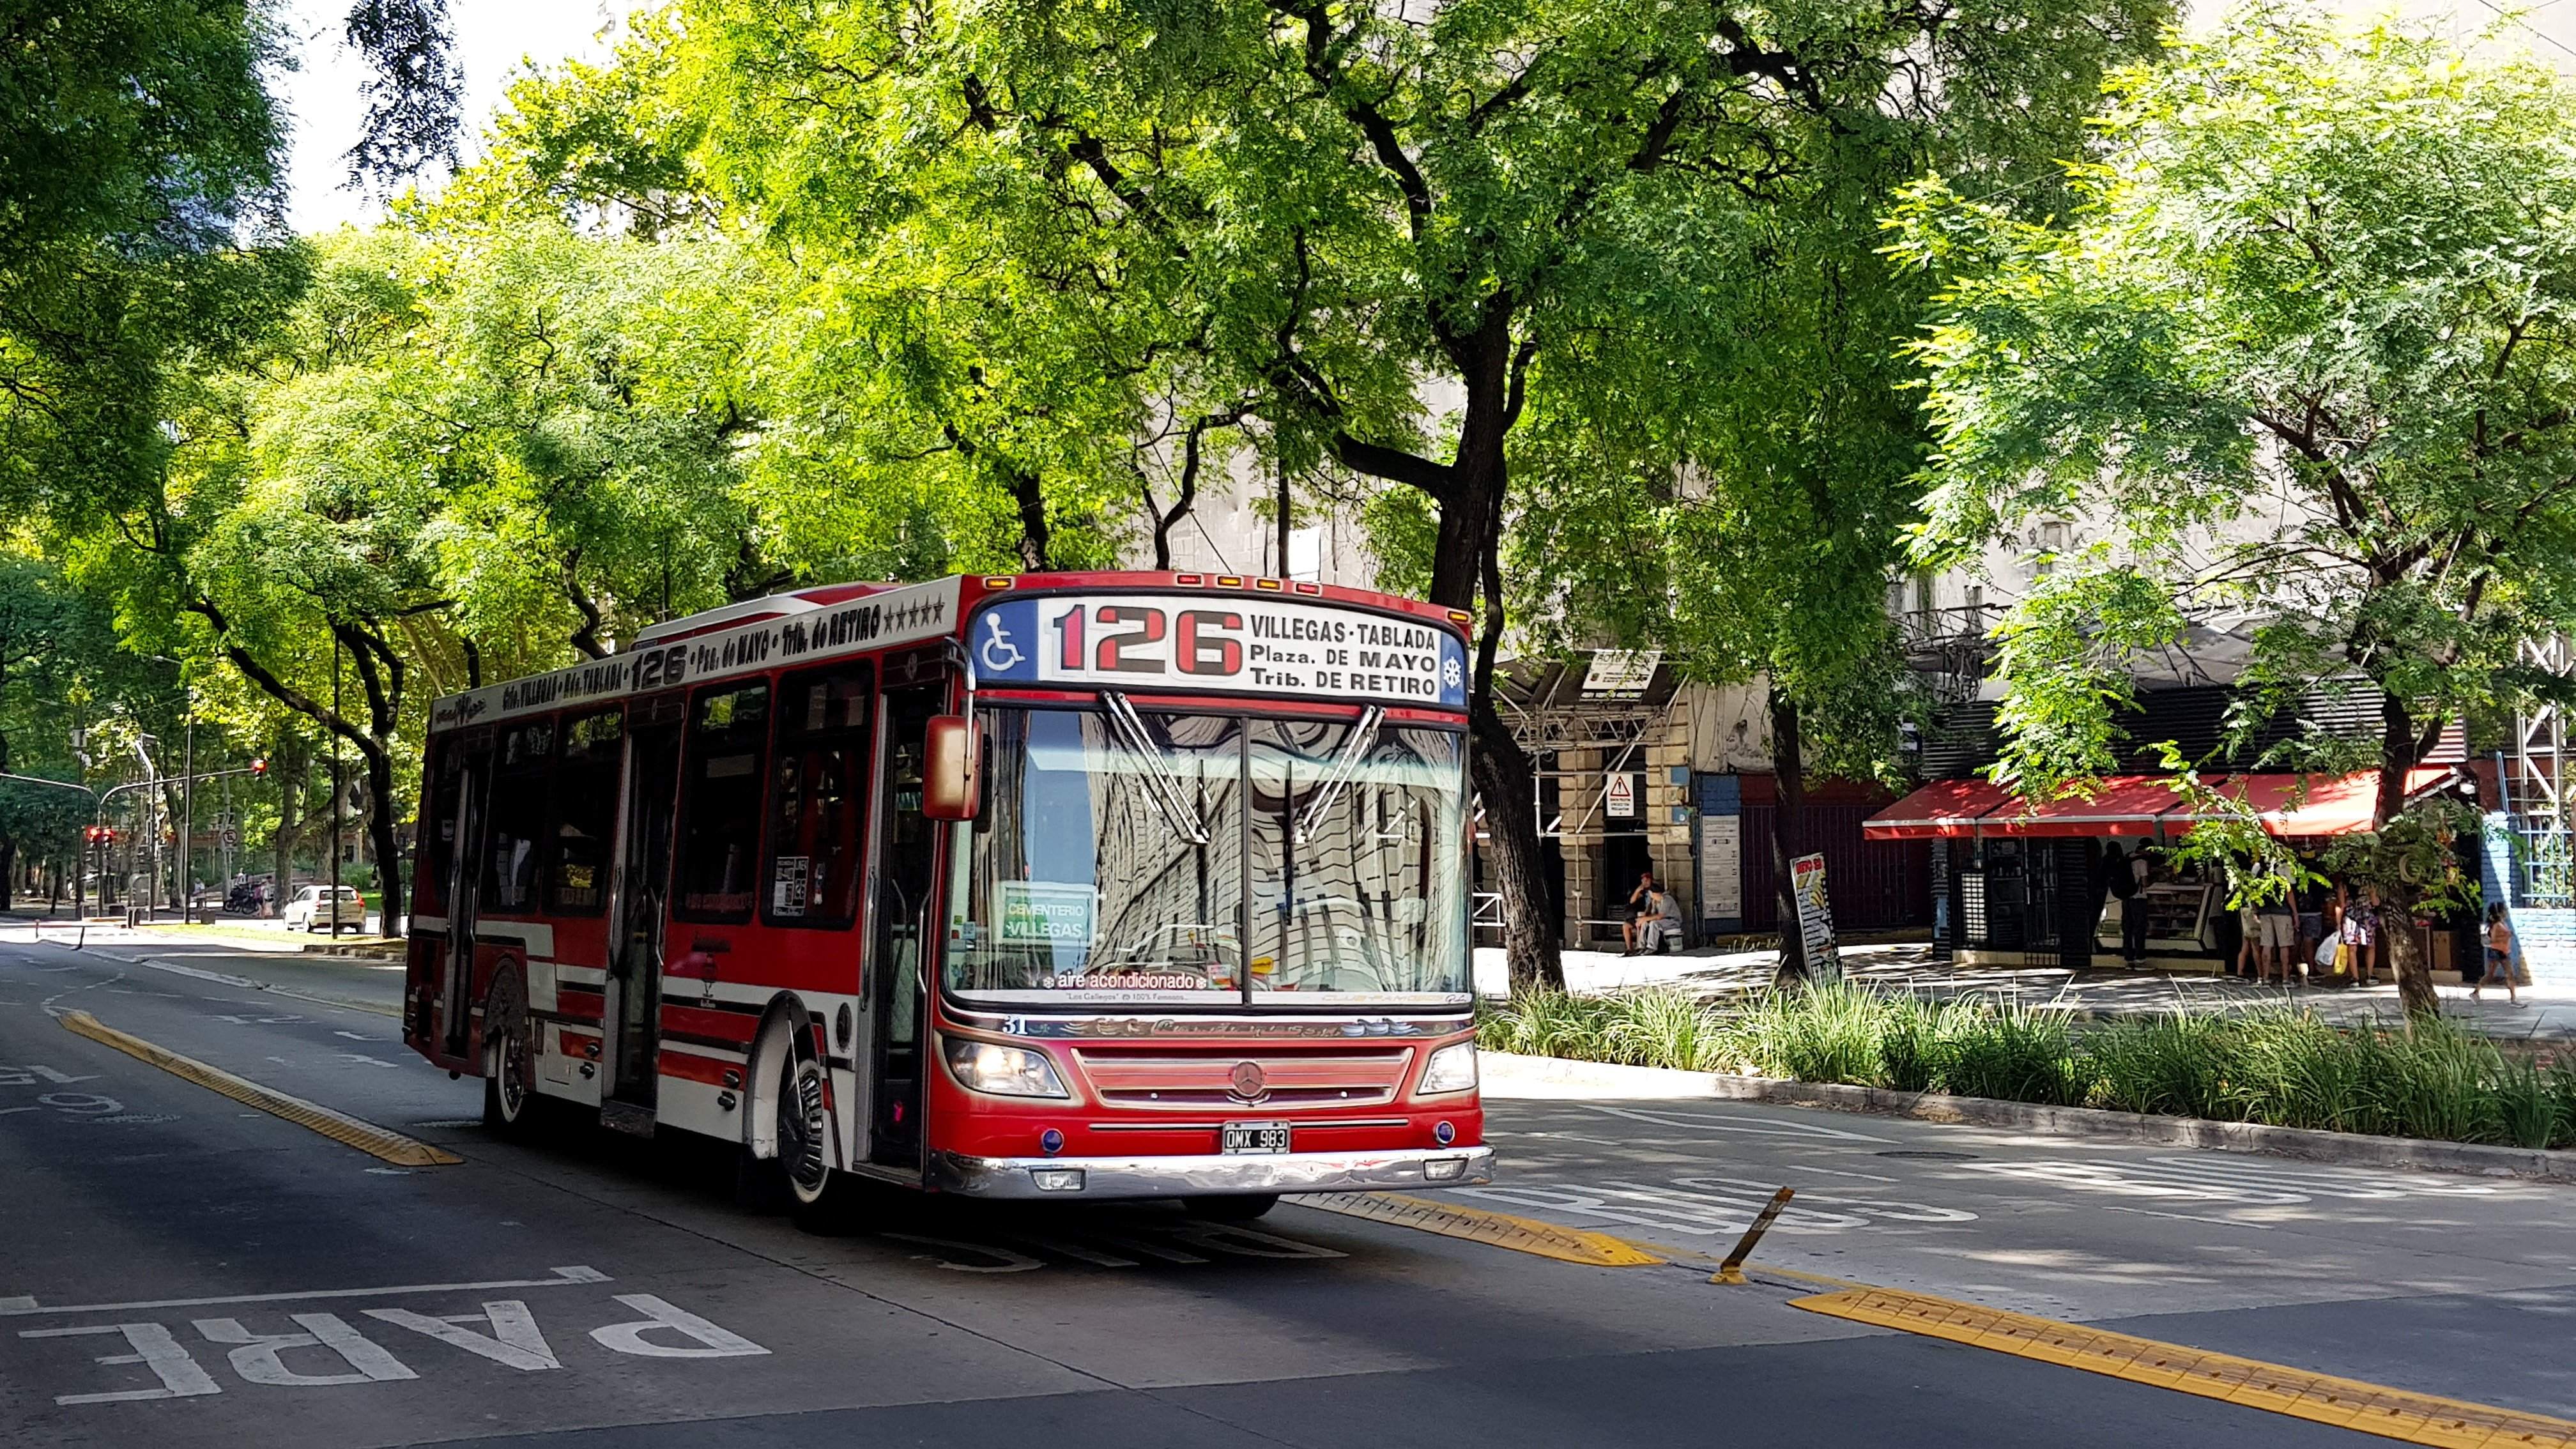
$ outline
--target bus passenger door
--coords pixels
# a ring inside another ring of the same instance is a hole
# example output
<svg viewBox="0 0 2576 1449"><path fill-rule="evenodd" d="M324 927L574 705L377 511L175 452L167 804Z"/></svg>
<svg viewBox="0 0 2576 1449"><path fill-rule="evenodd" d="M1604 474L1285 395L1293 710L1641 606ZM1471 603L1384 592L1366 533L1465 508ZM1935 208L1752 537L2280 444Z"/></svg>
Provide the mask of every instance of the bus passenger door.
<svg viewBox="0 0 2576 1449"><path fill-rule="evenodd" d="M926 683L893 684L897 669L890 668L880 710L883 809L874 848L875 927L863 983L870 1010L870 1162L915 1171L921 1166L925 1017L925 947L934 923L931 912L938 854L933 825L922 813L924 742L927 722L944 708L948 687L944 675Z"/></svg>
<svg viewBox="0 0 2576 1449"><path fill-rule="evenodd" d="M626 799L610 977L610 1026L614 1039L609 1099L648 1108L655 1104L659 993L677 796L682 712L677 697L635 707L629 734Z"/></svg>
<svg viewBox="0 0 2576 1449"><path fill-rule="evenodd" d="M450 1058L463 1058L472 1048L471 1036L476 947L476 925L483 863L488 796L492 771L492 732L486 728L453 744L455 766L452 840L440 843L451 851L447 868L447 929L441 997L441 1051Z"/></svg>

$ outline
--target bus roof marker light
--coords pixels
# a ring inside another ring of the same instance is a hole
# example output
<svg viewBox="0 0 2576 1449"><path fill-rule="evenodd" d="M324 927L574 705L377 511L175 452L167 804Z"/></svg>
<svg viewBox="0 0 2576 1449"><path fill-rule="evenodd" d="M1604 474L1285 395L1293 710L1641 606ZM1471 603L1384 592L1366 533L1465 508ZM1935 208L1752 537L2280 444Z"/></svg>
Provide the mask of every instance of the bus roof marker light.
<svg viewBox="0 0 2576 1449"><path fill-rule="evenodd" d="M1015 586L1016 580L1014 576L987 576L982 581L984 588L989 591L996 590L1007 590Z"/></svg>
<svg viewBox="0 0 2576 1449"><path fill-rule="evenodd" d="M1215 580L1217 587L1234 588L1239 588L1243 586L1242 578L1234 576L1220 576Z"/></svg>
<svg viewBox="0 0 2576 1449"><path fill-rule="evenodd" d="M1175 585L1190 587L1202 587L1205 581L1203 575L1194 574L1176 574L1174 579Z"/></svg>
<svg viewBox="0 0 2576 1449"><path fill-rule="evenodd" d="M1463 626L1472 623L1472 615L1466 611L1450 610L1447 616L1450 621Z"/></svg>
<svg viewBox="0 0 2576 1449"><path fill-rule="evenodd" d="M1313 596L1320 596L1322 592L1322 587L1319 583L1299 581L1292 583L1292 588L1297 594Z"/></svg>
<svg viewBox="0 0 2576 1449"><path fill-rule="evenodd" d="M1281 580L1266 578L1261 578L1254 581L1254 588L1258 590L1276 592L1282 588Z"/></svg>

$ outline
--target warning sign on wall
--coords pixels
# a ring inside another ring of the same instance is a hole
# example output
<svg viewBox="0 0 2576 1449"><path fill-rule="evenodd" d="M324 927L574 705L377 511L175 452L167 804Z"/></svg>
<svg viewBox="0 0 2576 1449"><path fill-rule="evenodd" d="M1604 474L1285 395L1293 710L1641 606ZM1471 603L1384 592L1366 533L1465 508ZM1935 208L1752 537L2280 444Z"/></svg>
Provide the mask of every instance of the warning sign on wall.
<svg viewBox="0 0 2576 1449"><path fill-rule="evenodd" d="M1605 777L1604 797L1606 817L1620 819L1634 819L1638 816L1637 777L1627 773L1613 773Z"/></svg>

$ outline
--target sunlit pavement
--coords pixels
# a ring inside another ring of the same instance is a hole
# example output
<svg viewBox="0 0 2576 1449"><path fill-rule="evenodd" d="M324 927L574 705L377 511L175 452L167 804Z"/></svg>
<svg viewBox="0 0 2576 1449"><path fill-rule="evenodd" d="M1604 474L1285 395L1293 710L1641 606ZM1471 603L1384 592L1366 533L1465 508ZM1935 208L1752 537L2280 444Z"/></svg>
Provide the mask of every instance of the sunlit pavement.
<svg viewBox="0 0 2576 1449"><path fill-rule="evenodd" d="M1707 1103L1493 1102L1503 1179L1458 1200L1685 1250L1663 1267L1584 1267L1294 1206L1241 1230L1155 1208L1000 1211L916 1201L828 1237L735 1206L720 1152L675 1153L588 1134L522 1147L473 1126L480 1094L408 1055L384 1014L401 977L361 964L154 948L161 970L127 944L77 953L0 934L0 1443L372 1445L465 1440L555 1445L988 1444L1038 1436L1048 1445L2217 1444L2385 1443L2264 1412L1799 1312L1788 1279L1718 1288L1689 1255L1720 1252L1774 1186L1801 1193L1755 1264L1908 1287L2510 1407L2576 1413L2559 1352L2576 1298L2576 1189L2414 1174L2348 1173L2257 1158L2091 1144L1790 1109ZM457 1152L459 1167L398 1169L63 1030L65 1010Z"/></svg>

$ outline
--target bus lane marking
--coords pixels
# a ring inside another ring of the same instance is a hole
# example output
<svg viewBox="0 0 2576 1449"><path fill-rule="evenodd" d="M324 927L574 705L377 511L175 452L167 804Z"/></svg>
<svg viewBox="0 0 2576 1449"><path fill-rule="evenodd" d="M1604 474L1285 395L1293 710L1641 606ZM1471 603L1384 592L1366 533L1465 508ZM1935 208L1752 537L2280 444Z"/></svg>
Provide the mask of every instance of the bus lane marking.
<svg viewBox="0 0 2576 1449"><path fill-rule="evenodd" d="M267 1331L230 1316L188 1319L197 1340L220 1355L217 1362L245 1385L298 1390L420 1380L422 1374L390 1349L335 1312L302 1312L286 1315L292 1331ZM146 1368L156 1384L55 1394L59 1406L97 1405L220 1395L226 1388L168 1323L144 1320L20 1330L21 1341L120 1336L130 1352L93 1355L88 1362L103 1368ZM565 1367L524 1300L483 1301L475 1313L432 1315L399 1308L366 1308L364 1317L519 1372L560 1371ZM626 1312L644 1316L587 1329L587 1336L611 1353L660 1361L768 1356L768 1348L655 1294L614 1294L611 1301ZM606 1280L595 1277L532 1281L532 1285Z"/></svg>
<svg viewBox="0 0 2576 1449"><path fill-rule="evenodd" d="M2541 1414L2451 1399L2099 1329L2004 1311L1928 1294L1856 1285L1841 1291L1790 1299L1790 1307L2089 1372L2263 1411L2428 1446L2576 1446L2576 1422Z"/></svg>
<svg viewBox="0 0 2576 1449"><path fill-rule="evenodd" d="M386 1287L352 1288L89 1304L39 1306L35 1298L0 1299L0 1316L50 1315L75 1315L284 1302L421 1295L425 1294L527 1289L611 1282L610 1277L586 1265L573 1265L553 1268L548 1277L461 1283L399 1285Z"/></svg>
<svg viewBox="0 0 2576 1449"><path fill-rule="evenodd" d="M455 1165L464 1161L457 1155L332 1108L273 1089L105 1025L86 1012L70 1011L57 1018L67 1030L108 1046L193 1083L396 1165L413 1167Z"/></svg>

